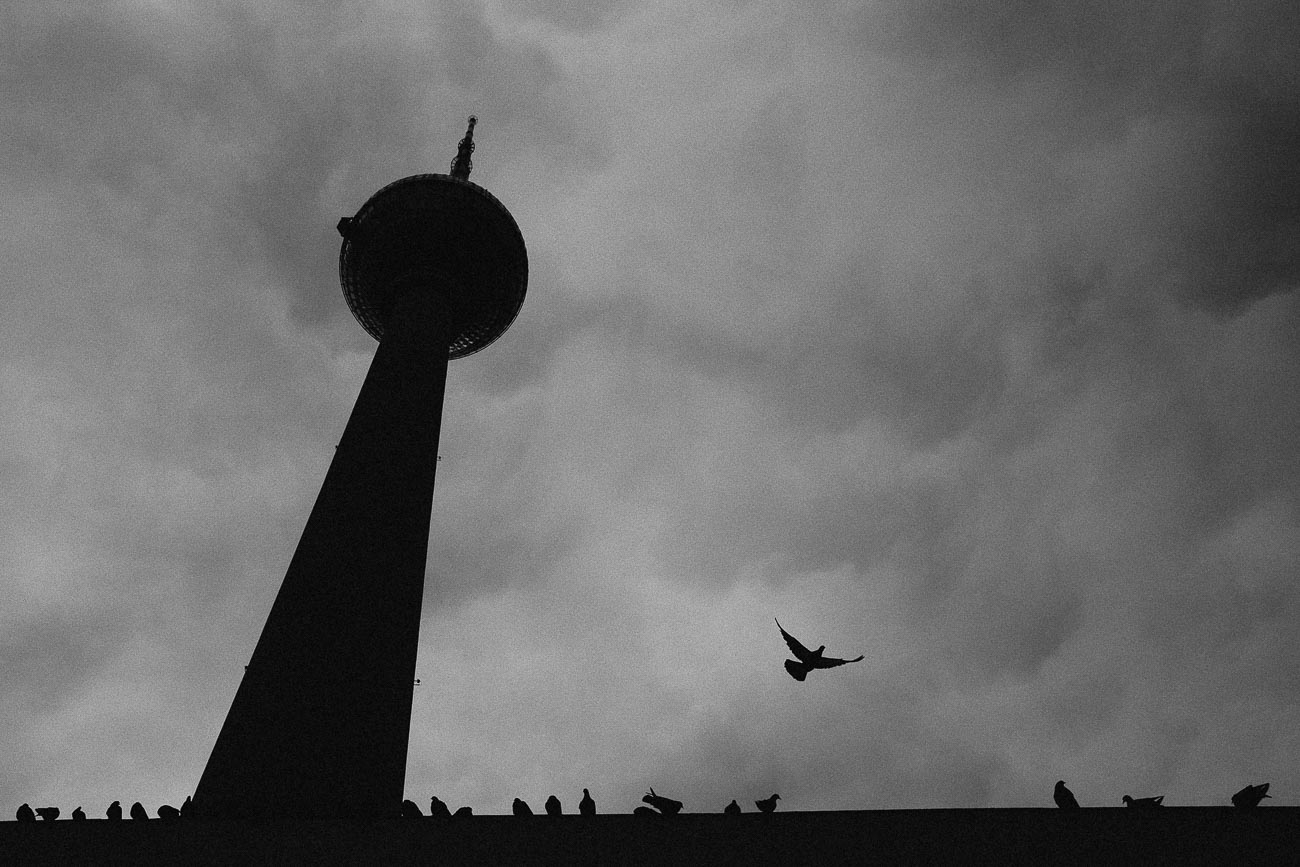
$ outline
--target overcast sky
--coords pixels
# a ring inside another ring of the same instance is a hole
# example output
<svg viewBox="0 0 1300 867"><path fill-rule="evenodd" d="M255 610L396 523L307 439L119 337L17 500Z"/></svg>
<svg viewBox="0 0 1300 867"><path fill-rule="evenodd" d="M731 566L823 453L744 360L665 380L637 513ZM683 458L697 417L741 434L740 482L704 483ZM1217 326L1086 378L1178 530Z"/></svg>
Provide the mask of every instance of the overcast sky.
<svg viewBox="0 0 1300 867"><path fill-rule="evenodd" d="M6 2L0 15L0 803L103 809L112 800L178 804L196 786L375 350L338 289L336 223L390 180L448 168L470 113L479 115L473 177L512 210L529 248L529 292L516 324L488 350L450 364L434 507L405 796L495 813L556 793L571 808L588 786L602 811L629 812L650 785L698 812L781 793L783 809L1047 806L1059 778L1088 806L1163 793L1167 804L1222 804L1244 784L1271 781L1275 804L1300 804L1300 446L1300 19L1290 2L618 2ZM865 662L792 681L773 616L805 643Z"/></svg>

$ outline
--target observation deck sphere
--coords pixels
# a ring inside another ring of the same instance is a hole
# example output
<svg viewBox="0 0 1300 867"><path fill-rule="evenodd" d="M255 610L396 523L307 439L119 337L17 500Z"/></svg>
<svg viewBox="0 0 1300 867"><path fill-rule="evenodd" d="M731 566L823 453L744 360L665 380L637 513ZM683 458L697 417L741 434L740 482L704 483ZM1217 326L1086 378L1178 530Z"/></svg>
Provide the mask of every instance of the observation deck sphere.
<svg viewBox="0 0 1300 867"><path fill-rule="evenodd" d="M447 292L444 308L448 321L449 359L464 357L492 343L511 325L523 303L527 280L527 256L523 238L513 217L492 194L472 182L441 174L420 174L397 180L376 192L347 224L340 252L340 282L350 310L368 333L382 341L386 322L400 293L407 291Z"/></svg>

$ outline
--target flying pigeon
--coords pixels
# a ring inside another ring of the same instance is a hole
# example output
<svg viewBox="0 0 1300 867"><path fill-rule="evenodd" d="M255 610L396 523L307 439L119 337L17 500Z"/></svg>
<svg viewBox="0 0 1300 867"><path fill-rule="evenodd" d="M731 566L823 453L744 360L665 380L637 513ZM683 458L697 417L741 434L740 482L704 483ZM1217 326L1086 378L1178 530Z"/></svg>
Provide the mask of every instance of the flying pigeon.
<svg viewBox="0 0 1300 867"><path fill-rule="evenodd" d="M1128 795L1124 795L1122 799L1123 803L1129 807L1149 809L1162 806L1163 795L1154 797L1133 799Z"/></svg>
<svg viewBox="0 0 1300 867"><path fill-rule="evenodd" d="M1270 797L1267 793L1270 783L1255 785L1249 785L1233 795L1231 799L1233 806L1247 808L1258 806L1262 799Z"/></svg>
<svg viewBox="0 0 1300 867"><path fill-rule="evenodd" d="M583 788L584 795L579 804L579 811L581 815L588 816L595 815L596 811L595 804L589 793L588 789Z"/></svg>
<svg viewBox="0 0 1300 867"><path fill-rule="evenodd" d="M436 818L448 818L452 815L448 805L436 796L431 796L429 816Z"/></svg>
<svg viewBox="0 0 1300 867"><path fill-rule="evenodd" d="M683 804L678 801L657 795L651 787L649 792L644 796L642 800L665 815L675 815L681 811Z"/></svg>
<svg viewBox="0 0 1300 867"><path fill-rule="evenodd" d="M164 820L175 820L180 818L180 810L170 805L164 805L160 806L157 810L158 818Z"/></svg>
<svg viewBox="0 0 1300 867"><path fill-rule="evenodd" d="M776 801L780 799L779 794L774 794L769 798L760 800L755 803L761 813L773 813L776 807Z"/></svg>
<svg viewBox="0 0 1300 867"><path fill-rule="evenodd" d="M1064 781L1056 781L1053 797L1058 808L1069 809L1079 808L1080 806L1072 791L1066 787Z"/></svg>
<svg viewBox="0 0 1300 867"><path fill-rule="evenodd" d="M528 804L519 798L515 798L512 805L512 811L515 816L530 816L534 814Z"/></svg>
<svg viewBox="0 0 1300 867"><path fill-rule="evenodd" d="M404 799L401 804L400 814L402 818L421 818L423 815L416 804L412 801L408 799Z"/></svg>
<svg viewBox="0 0 1300 867"><path fill-rule="evenodd" d="M32 822L36 821L36 816L29 804L24 803L17 809L16 816L17 820L21 822Z"/></svg>
<svg viewBox="0 0 1300 867"><path fill-rule="evenodd" d="M149 818L145 809L140 802L135 802L130 809L130 815L133 820L146 820Z"/></svg>
<svg viewBox="0 0 1300 867"><path fill-rule="evenodd" d="M122 817L122 809L119 801L114 800L109 806L106 811L106 815L109 820L120 820Z"/></svg>
<svg viewBox="0 0 1300 867"><path fill-rule="evenodd" d="M786 669L795 680L804 681L808 672L814 669L829 668L861 661L864 656L849 660L832 658L824 658L823 653L825 648L824 644L815 651L810 651L806 648L796 639L784 630L777 621L778 627L789 648L799 661L786 660L784 664Z"/></svg>
<svg viewBox="0 0 1300 867"><path fill-rule="evenodd" d="M42 807L34 809L36 813L43 821L54 821L59 815L61 810L57 807Z"/></svg>
<svg viewBox="0 0 1300 867"><path fill-rule="evenodd" d="M544 808L547 815L554 816L562 815L562 808L561 803L557 797L553 794L549 796L544 804Z"/></svg>
<svg viewBox="0 0 1300 867"><path fill-rule="evenodd" d="M71 818L75 821L82 821L87 819L86 815L80 805L71 813Z"/></svg>
<svg viewBox="0 0 1300 867"><path fill-rule="evenodd" d="M742 810L734 798L723 810L724 814L732 815L737 814L741 814Z"/></svg>
<svg viewBox="0 0 1300 867"><path fill-rule="evenodd" d="M472 807L467 805L468 806L463 806L457 809L453 815L453 817L467 817L472 816Z"/></svg>

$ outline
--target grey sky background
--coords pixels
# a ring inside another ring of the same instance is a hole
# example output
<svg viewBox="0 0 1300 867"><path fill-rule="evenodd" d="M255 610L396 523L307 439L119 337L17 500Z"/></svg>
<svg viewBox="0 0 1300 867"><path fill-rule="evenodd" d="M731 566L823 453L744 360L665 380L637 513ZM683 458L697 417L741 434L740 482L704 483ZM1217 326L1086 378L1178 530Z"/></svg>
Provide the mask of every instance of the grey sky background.
<svg viewBox="0 0 1300 867"><path fill-rule="evenodd" d="M1047 805L1059 777L1089 806L1163 792L1169 804L1222 804L1244 784L1271 781L1276 804L1300 803L1300 455L1293 432L1300 417L1300 20L1289 3L739 2L6 3L0 23L0 801L102 810L111 799L178 804L197 782L363 379L375 344L350 317L337 283L337 221L392 179L447 168L470 112L480 116L473 178L511 208L530 250L529 295L514 327L488 350L450 365L405 792L493 814L556 792L570 808L588 786L604 811L629 811L649 786L702 812L780 792L786 810ZM773 616L805 642L865 662L793 682Z"/></svg>

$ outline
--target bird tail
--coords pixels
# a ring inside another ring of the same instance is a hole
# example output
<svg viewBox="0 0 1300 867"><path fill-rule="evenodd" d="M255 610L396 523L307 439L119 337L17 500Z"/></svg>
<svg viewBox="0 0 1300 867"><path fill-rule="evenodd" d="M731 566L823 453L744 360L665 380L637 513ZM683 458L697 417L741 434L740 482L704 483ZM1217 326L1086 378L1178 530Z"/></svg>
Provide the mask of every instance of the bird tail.
<svg viewBox="0 0 1300 867"><path fill-rule="evenodd" d="M786 669L793 678L799 681L804 681L810 669L802 664L793 660L786 660L784 663Z"/></svg>

